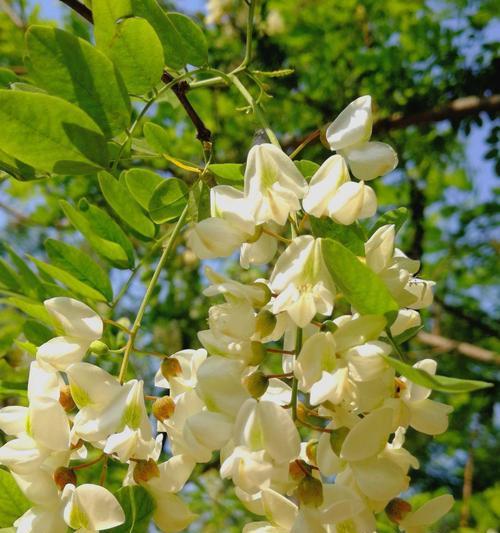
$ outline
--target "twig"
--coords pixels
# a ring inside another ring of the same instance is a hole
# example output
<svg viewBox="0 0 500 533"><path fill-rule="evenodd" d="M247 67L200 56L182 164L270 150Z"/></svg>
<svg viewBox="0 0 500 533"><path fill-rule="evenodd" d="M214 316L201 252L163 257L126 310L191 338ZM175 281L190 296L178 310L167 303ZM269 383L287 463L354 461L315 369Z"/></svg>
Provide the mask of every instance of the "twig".
<svg viewBox="0 0 500 533"><path fill-rule="evenodd" d="M93 24L93 18L92 11L88 7L81 3L77 0L59 0L65 4L72 9L89 22Z"/></svg>

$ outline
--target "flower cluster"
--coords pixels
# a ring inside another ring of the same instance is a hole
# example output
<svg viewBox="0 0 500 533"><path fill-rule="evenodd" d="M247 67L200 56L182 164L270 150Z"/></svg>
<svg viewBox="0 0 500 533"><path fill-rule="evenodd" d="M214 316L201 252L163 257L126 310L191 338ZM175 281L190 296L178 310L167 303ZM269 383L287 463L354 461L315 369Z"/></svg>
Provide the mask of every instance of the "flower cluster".
<svg viewBox="0 0 500 533"><path fill-rule="evenodd" d="M207 268L210 285L203 294L218 300L209 310L208 328L197 335L203 348L183 350L164 359L155 377L155 386L168 391L151 406L159 437L154 437L145 402L142 380L121 382L103 369L81 361L92 344L102 336L103 322L87 305L62 297L44 302L62 334L39 347L31 368L28 389L29 407L6 407L0 411L0 429L13 436L0 450L0 463L8 467L33 507L15 523L19 532L64 532L67 526L83 531L105 530L124 522L124 513L115 497L101 485L78 484L74 461L85 458L87 446L102 451L103 460L117 460L130 466L124 485L141 484L157 502L153 520L162 531L181 531L197 518L178 495L197 463L208 463L220 454L220 476L231 480L243 505L263 520L245 525L244 532L373 533L376 528L375 514L384 511L404 532L420 533L450 509L454 499L442 494L416 510L398 496L409 488L409 471L419 467L418 460L403 447L408 429L435 436L446 430L451 407L429 399L430 389L397 374L388 360L394 348L394 338L421 325L418 310L432 303L432 282L414 278L420 265L395 247L395 225L381 225L365 243L362 262L381 280L400 309L394 316L362 313L353 307L347 315L335 310L343 288L332 278L322 241L308 232L310 219L326 217L338 225L350 226L376 213L375 192L365 183L394 169L398 158L389 145L370 141L372 122L370 97L364 96L351 103L329 127L325 135L334 154L324 162L308 182L291 159L271 143L253 146L248 155L243 191L226 185L211 188L211 217L196 224L187 235L188 245L200 259L227 257L239 249L241 266L275 264L269 277L246 285ZM161 434L166 432L172 457L160 464ZM435 361L427 359L414 366L432 376L436 371Z"/></svg>

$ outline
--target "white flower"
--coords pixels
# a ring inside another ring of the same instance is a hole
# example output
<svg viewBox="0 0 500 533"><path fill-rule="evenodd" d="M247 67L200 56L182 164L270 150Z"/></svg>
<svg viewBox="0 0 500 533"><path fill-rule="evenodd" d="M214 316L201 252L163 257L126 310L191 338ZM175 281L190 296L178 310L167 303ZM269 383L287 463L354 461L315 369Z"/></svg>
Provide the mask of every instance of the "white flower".
<svg viewBox="0 0 500 533"><path fill-rule="evenodd" d="M315 217L329 216L336 222L346 225L351 224L360 218L366 218L374 215L377 207L377 201L374 191L362 182L357 183L350 181L348 170L343 157L335 154L324 162L311 179L309 189L303 201L304 210Z"/></svg>
<svg viewBox="0 0 500 533"><path fill-rule="evenodd" d="M15 521L14 525L16 529L16 533L66 533L68 528L66 523L63 518L61 505L59 501L53 506L35 506L31 508Z"/></svg>
<svg viewBox="0 0 500 533"><path fill-rule="evenodd" d="M63 514L65 522L72 528L81 531L89 531L96 532L117 526L125 522L125 515L117 499L105 488L97 485L89 484L84 484L77 487L71 484L67 484L62 493L62 500L64 504Z"/></svg>
<svg viewBox="0 0 500 533"><path fill-rule="evenodd" d="M336 151L346 158L352 172L358 179L367 181L386 174L394 169L398 162L397 156L393 148L384 143L376 142L368 142L371 136L373 123L370 96L362 96L349 104L329 126L326 133L326 137L331 149Z"/></svg>
<svg viewBox="0 0 500 533"><path fill-rule="evenodd" d="M436 522L446 514L449 512L453 505L454 501L453 497L448 494L444 494L428 501L418 509L407 514L399 524L400 529L408 533L424 533L428 531L428 527Z"/></svg>
<svg viewBox="0 0 500 533"><path fill-rule="evenodd" d="M102 336L103 323L100 317L88 306L74 299L65 297L57 297L45 301L44 305L64 335L53 338L40 346L37 351L37 360L54 370L64 370L71 364L82 360L91 343Z"/></svg>
<svg viewBox="0 0 500 533"><path fill-rule="evenodd" d="M307 191L307 183L291 159L278 148L271 144L260 144L252 147L248 155L245 173L244 194L249 200L256 225L272 221L280 225L284 225L289 215L300 209L300 200Z"/></svg>
<svg viewBox="0 0 500 533"><path fill-rule="evenodd" d="M394 247L395 237L395 225L384 225L377 230L365 244L366 264L376 273L380 276L397 302L402 306L418 309L429 306L433 299L432 289L434 282L411 277L420 269L420 262L409 258L400 250Z"/></svg>
<svg viewBox="0 0 500 533"><path fill-rule="evenodd" d="M336 291L323 259L320 240L308 235L304 235L294 239L277 261L270 279L270 289L278 295L273 302L272 311L276 314L286 311L298 327L303 327L310 323L316 314L329 315L333 309L333 298Z"/></svg>
<svg viewBox="0 0 500 533"><path fill-rule="evenodd" d="M174 398L187 391L194 389L197 383L197 371L201 364L207 359L207 351L203 349L194 350L188 349L174 353L171 357L176 359L179 363L181 368L181 375L171 377L167 380L161 372L161 368L157 371L154 382L156 387L166 388L170 389L170 396Z"/></svg>

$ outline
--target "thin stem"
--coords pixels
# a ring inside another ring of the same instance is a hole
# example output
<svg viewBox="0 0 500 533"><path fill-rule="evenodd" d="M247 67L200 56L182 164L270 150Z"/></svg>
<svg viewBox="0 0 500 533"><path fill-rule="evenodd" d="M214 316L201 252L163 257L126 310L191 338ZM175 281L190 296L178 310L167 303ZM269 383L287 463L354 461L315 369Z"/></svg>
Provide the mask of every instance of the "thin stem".
<svg viewBox="0 0 500 533"><path fill-rule="evenodd" d="M83 4L76 0L59 0L68 6L80 15L89 22L93 24L93 18L92 11L87 7Z"/></svg>
<svg viewBox="0 0 500 533"><path fill-rule="evenodd" d="M264 376L268 379L274 378L283 379L288 379L293 377L293 372L288 372L288 373L268 374L267 374Z"/></svg>
<svg viewBox="0 0 500 533"><path fill-rule="evenodd" d="M106 454L105 458L103 463L99 481L99 486L104 486L106 480L108 468L108 464L109 458Z"/></svg>
<svg viewBox="0 0 500 533"><path fill-rule="evenodd" d="M273 131L270 126L260 106L242 83L237 76L231 73L228 76L231 80L233 84L239 91L245 99L252 109L257 119L258 119L266 133L271 143L281 149L281 146L278 139Z"/></svg>
<svg viewBox="0 0 500 533"><path fill-rule="evenodd" d="M290 158L293 159L311 142L320 136L321 130L317 129L307 136L303 142L290 154Z"/></svg>
<svg viewBox="0 0 500 533"><path fill-rule="evenodd" d="M119 379L120 383L124 382L130 355L133 350L135 339L140 328L142 320L144 315L150 298L153 292L161 272L175 245L175 242L182 228L188 213L188 206L186 205L165 247L150 281L140 306L131 330L124 354L119 374Z"/></svg>
<svg viewBox="0 0 500 533"><path fill-rule="evenodd" d="M258 0L250 0L249 4L248 18L247 16L246 34L245 55L243 60L241 64L231 73L233 74L245 70L251 61L252 57L253 36L254 22L255 11Z"/></svg>
<svg viewBox="0 0 500 533"><path fill-rule="evenodd" d="M271 348L267 348L266 351L271 353L275 353L283 355L294 355L295 353L295 352L290 350L286 350Z"/></svg>
<svg viewBox="0 0 500 533"><path fill-rule="evenodd" d="M106 458L106 454L102 453L99 457L94 460L87 463L82 464L70 467L74 471L83 469L94 465L101 461L105 456Z"/></svg>
<svg viewBox="0 0 500 533"><path fill-rule="evenodd" d="M292 416L293 420L297 420L297 414L298 392L298 379L295 377L293 377L292 386L291 404L292 410ZM295 353L298 354L300 353L302 346L302 329L298 327L296 331Z"/></svg>
<svg viewBox="0 0 500 533"><path fill-rule="evenodd" d="M304 420L297 418L296 417L297 422L298 422L302 425L316 431L326 433L332 433L334 430L329 429L314 425Z"/></svg>
<svg viewBox="0 0 500 533"><path fill-rule="evenodd" d="M287 244L291 244L291 240L284 237L267 228L263 227L262 230L262 232L275 238L278 240Z"/></svg>
<svg viewBox="0 0 500 533"><path fill-rule="evenodd" d="M104 317L103 322L106 324L111 325L129 334L131 333L131 330L118 322L115 321L111 319L105 318Z"/></svg>
<svg viewBox="0 0 500 533"><path fill-rule="evenodd" d="M406 357L395 340L394 339L391 333L389 328L386 329L386 334L389 341L394 350L398 356L402 361L407 362L407 358Z"/></svg>

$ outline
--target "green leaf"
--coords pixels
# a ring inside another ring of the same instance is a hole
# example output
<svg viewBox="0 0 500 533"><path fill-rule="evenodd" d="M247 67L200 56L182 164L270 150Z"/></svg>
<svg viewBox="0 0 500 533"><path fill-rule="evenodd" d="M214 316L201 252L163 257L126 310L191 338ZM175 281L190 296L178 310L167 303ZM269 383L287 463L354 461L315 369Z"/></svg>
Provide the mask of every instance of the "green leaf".
<svg viewBox="0 0 500 533"><path fill-rule="evenodd" d="M30 503L20 490L11 474L4 470L0 470L0 527L9 527L13 525L14 521L27 511L31 507Z"/></svg>
<svg viewBox="0 0 500 533"><path fill-rule="evenodd" d="M126 518L125 523L109 530L109 533L147 533L151 519L156 507L155 502L147 490L140 486L133 486L129 485L118 490L115 495L124 511Z"/></svg>
<svg viewBox="0 0 500 533"><path fill-rule="evenodd" d="M113 61L122 75L129 92L138 95L143 94L150 90L160 82L163 73L164 61L162 45L154 29L147 20L137 17L122 19L116 25L115 33L109 45L109 49L104 51Z"/></svg>
<svg viewBox="0 0 500 533"><path fill-rule="evenodd" d="M154 238L155 232L155 226L151 221L144 213L139 205L134 199L126 187L123 185L110 174L106 172L100 172L98 176L100 187L105 199L117 216L127 224L133 232L137 233L142 239L150 239Z"/></svg>
<svg viewBox="0 0 500 533"><path fill-rule="evenodd" d="M189 190L185 183L181 180L177 178L168 178L155 188L149 204L149 209L152 220L157 223L171 222L177 219L181 214L187 203Z"/></svg>
<svg viewBox="0 0 500 533"><path fill-rule="evenodd" d="M22 311L26 314L36 319L48 324L52 324L52 321L49 314L45 308L44 305L37 301L27 298L21 296L17 297L11 297L7 299L7 303L12 306Z"/></svg>
<svg viewBox="0 0 500 533"><path fill-rule="evenodd" d="M46 342L55 336L54 331L46 326L42 323L38 321L27 319L23 326L23 332L28 342L38 346Z"/></svg>
<svg viewBox="0 0 500 533"><path fill-rule="evenodd" d="M2 246L7 252L11 261L16 268L19 279L20 285L24 294L29 297L43 299L44 295L44 292L42 284L38 278L21 257L13 250L11 246L4 242L2 242Z"/></svg>
<svg viewBox="0 0 500 533"><path fill-rule="evenodd" d="M190 189L189 194L189 217L192 222L198 222L210 217L211 213L210 206L210 189L201 179L199 182L194 184Z"/></svg>
<svg viewBox="0 0 500 533"><path fill-rule="evenodd" d="M126 130L130 123L131 108L130 101L123 81L112 62L106 55L86 41L62 30L44 26L31 26L26 35L28 54L28 63L30 75L38 85L52 94L75 104L86 112L101 128L106 137L110 138Z"/></svg>
<svg viewBox="0 0 500 533"><path fill-rule="evenodd" d="M124 179L130 193L134 198L144 209L148 210L149 204L155 188L161 183L165 181L161 176L150 170L144 169L130 169L124 175Z"/></svg>
<svg viewBox="0 0 500 533"><path fill-rule="evenodd" d="M370 231L370 236L381 227L388 224L395 224L395 231L398 232L406 221L408 217L408 209L404 207L401 207L396 209L388 211L381 216L376 222Z"/></svg>
<svg viewBox="0 0 500 533"><path fill-rule="evenodd" d="M409 340L415 336L419 331L423 329L423 325L419 325L411 328L394 337L393 341L399 345Z"/></svg>
<svg viewBox="0 0 500 533"><path fill-rule="evenodd" d="M312 231L313 235L318 238L330 238L341 243L356 255L359 256L364 256L365 252L364 247L364 240L360 234L359 229L355 224L347 225L338 224L329 218L324 217L318 218L311 216L310 219Z"/></svg>
<svg viewBox="0 0 500 533"><path fill-rule="evenodd" d="M78 210L67 202L61 200L60 204L65 214L78 231L84 236L95 251L112 265L117 268L126 269L133 267L135 260L133 247L126 235L117 223L111 218L107 212L97 207L89 204L84 200L80 202L82 208Z"/></svg>
<svg viewBox="0 0 500 533"><path fill-rule="evenodd" d="M165 61L168 66L177 69L181 68L188 64L199 66L205 64L208 59L208 48L206 39L202 30L188 16L178 13L167 13L161 8L156 0L131 0L132 7L134 15L145 18L154 28L163 45Z"/></svg>
<svg viewBox="0 0 500 533"><path fill-rule="evenodd" d="M95 289L110 303L113 299L113 290L107 273L85 253L77 248L66 243L51 239L45 240L45 248L52 264L66 271L83 283Z"/></svg>
<svg viewBox="0 0 500 533"><path fill-rule="evenodd" d="M164 153L168 153L169 148L171 140L169 135L166 130L162 127L152 122L147 122L144 126L143 130L146 140L150 146L160 154Z"/></svg>
<svg viewBox="0 0 500 533"><path fill-rule="evenodd" d="M7 68L0 68L0 87L9 88L10 84L19 81L19 79L17 75L11 70Z"/></svg>
<svg viewBox="0 0 500 533"><path fill-rule="evenodd" d="M115 34L116 28L116 24L119 20L132 16L131 0L92 0L92 10L94 22L94 29L96 44L100 49L107 50Z"/></svg>
<svg viewBox="0 0 500 533"><path fill-rule="evenodd" d="M36 265L40 271L45 273L61 282L74 292L76 295L96 301L107 301L107 299L98 291L65 270L52 264L46 263L33 257L29 257Z"/></svg>
<svg viewBox="0 0 500 533"><path fill-rule="evenodd" d="M454 378L438 375L432 375L421 369L416 368L390 356L384 355L383 356L387 363L391 366L401 375L405 377L415 384L445 393L464 393L482 389L492 387L492 383L474 380L469 380Z"/></svg>
<svg viewBox="0 0 500 533"><path fill-rule="evenodd" d="M381 279L358 259L355 254L339 242L327 238L322 240L322 252L327 267L335 283L346 299L360 314L391 315L395 314L400 308Z"/></svg>
<svg viewBox="0 0 500 533"><path fill-rule="evenodd" d="M20 288L21 282L17 274L11 266L6 262L2 259L0 259L0 286L14 292L19 292Z"/></svg>
<svg viewBox="0 0 500 533"><path fill-rule="evenodd" d="M8 174L19 181L31 181L48 177L48 174L39 173L31 166L24 163L0 150L0 170Z"/></svg>
<svg viewBox="0 0 500 533"><path fill-rule="evenodd" d="M0 145L7 154L41 171L59 173L75 173L86 174L107 166L108 160L106 142L101 130L87 114L77 107L60 98L39 93L33 93L5 90L0 90Z"/></svg>
<svg viewBox="0 0 500 533"><path fill-rule="evenodd" d="M211 164L208 168L215 176L217 183L223 185L229 185L242 188L244 180L244 164L224 163L226 164Z"/></svg>
<svg viewBox="0 0 500 533"><path fill-rule="evenodd" d="M306 180L312 177L315 172L320 168L320 165L314 162L307 160L299 160L294 162L295 164Z"/></svg>

